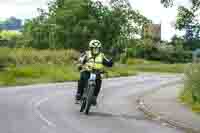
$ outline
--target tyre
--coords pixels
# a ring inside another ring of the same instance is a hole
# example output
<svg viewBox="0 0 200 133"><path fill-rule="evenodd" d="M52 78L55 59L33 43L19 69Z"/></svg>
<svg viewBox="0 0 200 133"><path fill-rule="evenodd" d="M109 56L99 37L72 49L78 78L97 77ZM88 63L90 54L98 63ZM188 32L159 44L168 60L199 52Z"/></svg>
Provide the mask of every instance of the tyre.
<svg viewBox="0 0 200 133"><path fill-rule="evenodd" d="M81 107L80 112L83 112L85 108L86 104L86 100L85 97L82 101L81 99Z"/></svg>
<svg viewBox="0 0 200 133"><path fill-rule="evenodd" d="M89 89L87 101L85 113L87 116L89 113L89 111L93 101L94 88L95 89L93 85L88 86L91 87Z"/></svg>

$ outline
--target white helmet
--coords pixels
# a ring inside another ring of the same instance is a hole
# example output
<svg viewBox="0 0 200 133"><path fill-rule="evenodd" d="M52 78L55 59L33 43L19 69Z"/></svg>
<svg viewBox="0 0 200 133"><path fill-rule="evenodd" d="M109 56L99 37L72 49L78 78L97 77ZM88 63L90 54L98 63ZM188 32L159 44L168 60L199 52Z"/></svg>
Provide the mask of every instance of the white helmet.
<svg viewBox="0 0 200 133"><path fill-rule="evenodd" d="M91 40L89 44L89 48L101 48L102 46L100 41L98 40Z"/></svg>

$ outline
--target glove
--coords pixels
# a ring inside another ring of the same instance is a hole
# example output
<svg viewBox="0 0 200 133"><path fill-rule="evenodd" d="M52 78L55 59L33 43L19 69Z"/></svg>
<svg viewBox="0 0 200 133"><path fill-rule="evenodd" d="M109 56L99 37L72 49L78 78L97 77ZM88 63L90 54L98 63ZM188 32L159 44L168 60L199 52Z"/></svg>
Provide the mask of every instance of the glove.
<svg viewBox="0 0 200 133"><path fill-rule="evenodd" d="M82 70L82 65L78 64L78 68L77 66L79 72L80 71Z"/></svg>
<svg viewBox="0 0 200 133"><path fill-rule="evenodd" d="M109 65L111 68L114 64L112 57L109 61Z"/></svg>
<svg viewBox="0 0 200 133"><path fill-rule="evenodd" d="M78 70L81 71L82 69L81 65L80 67L79 65Z"/></svg>

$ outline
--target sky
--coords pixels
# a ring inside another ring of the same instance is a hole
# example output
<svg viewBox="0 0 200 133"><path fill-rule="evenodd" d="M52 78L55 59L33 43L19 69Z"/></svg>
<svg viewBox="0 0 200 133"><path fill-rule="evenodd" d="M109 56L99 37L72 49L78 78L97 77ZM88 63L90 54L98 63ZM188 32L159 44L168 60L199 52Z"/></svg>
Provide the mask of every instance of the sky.
<svg viewBox="0 0 200 133"><path fill-rule="evenodd" d="M139 11L145 16L152 20L153 20L153 22L157 24L161 23L162 25L162 39L165 40L170 40L170 39L175 33L182 34L176 31L173 25L174 25L177 12L177 7L178 5L182 5L186 6L189 5L188 1L186 0L177 0L174 7L172 8L165 8L160 4L160 0L129 0L133 9L135 9ZM4 19L9 17L12 16L17 16L15 17L25 20L23 19L31 18L37 16L37 8L42 8L47 9L47 3L51 0L0 0L0 19ZM109 1L107 0L100 0L103 2Z"/></svg>

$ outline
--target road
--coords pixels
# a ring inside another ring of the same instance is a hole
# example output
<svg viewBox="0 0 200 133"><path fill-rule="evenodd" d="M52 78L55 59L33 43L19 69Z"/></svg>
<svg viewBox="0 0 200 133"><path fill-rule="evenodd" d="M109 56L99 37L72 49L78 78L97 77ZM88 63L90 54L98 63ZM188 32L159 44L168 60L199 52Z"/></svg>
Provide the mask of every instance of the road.
<svg viewBox="0 0 200 133"><path fill-rule="evenodd" d="M104 80L102 90L98 102L99 103L97 107L93 107L89 116L87 116L79 112L80 105L74 104L74 96L76 89L76 83L74 82L40 85L17 87L1 88L0 91L0 132L3 133L134 133L183 133L183 131L165 126L163 124L146 119L143 113L137 110L136 98L143 93L158 87L163 84L169 83L180 79L181 76L170 75L166 74L162 75L154 74L139 74L138 76L118 78Z"/></svg>

